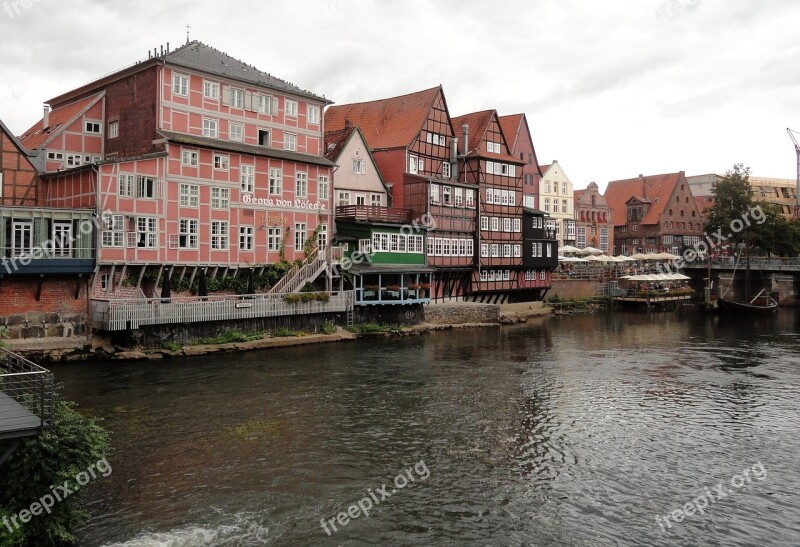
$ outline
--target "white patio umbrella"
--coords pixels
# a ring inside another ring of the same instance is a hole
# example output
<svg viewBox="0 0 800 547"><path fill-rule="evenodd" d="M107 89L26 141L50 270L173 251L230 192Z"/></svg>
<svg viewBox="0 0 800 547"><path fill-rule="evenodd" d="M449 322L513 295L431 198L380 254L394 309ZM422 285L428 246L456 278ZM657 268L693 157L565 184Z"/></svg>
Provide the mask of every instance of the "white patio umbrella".
<svg viewBox="0 0 800 547"><path fill-rule="evenodd" d="M577 253L581 250L576 247L570 245L567 245L559 247L559 252L560 254L567 253Z"/></svg>
<svg viewBox="0 0 800 547"><path fill-rule="evenodd" d="M637 261L642 260L646 260L646 255L642 253L636 253L632 255L631 256L630 258Z"/></svg>
<svg viewBox="0 0 800 547"><path fill-rule="evenodd" d="M590 246L578 250L578 254L587 254L598 255L604 253L601 250Z"/></svg>
<svg viewBox="0 0 800 547"><path fill-rule="evenodd" d="M679 255L677 255L667 252L661 252L663 253L658 253L657 256L662 260L675 260L681 258Z"/></svg>
<svg viewBox="0 0 800 547"><path fill-rule="evenodd" d="M575 263L582 262L588 262L588 260L575 257L564 256L560 256L559 258L559 262Z"/></svg>

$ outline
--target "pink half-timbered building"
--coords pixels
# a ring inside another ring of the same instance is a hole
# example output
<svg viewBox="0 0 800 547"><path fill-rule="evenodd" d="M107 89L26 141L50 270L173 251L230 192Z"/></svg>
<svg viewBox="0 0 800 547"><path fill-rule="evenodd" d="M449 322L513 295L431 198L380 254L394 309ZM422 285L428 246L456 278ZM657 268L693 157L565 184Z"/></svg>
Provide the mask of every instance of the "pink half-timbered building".
<svg viewBox="0 0 800 547"><path fill-rule="evenodd" d="M332 224L331 175L333 164L323 156L323 108L329 101L196 41L174 51L163 51L142 62L50 100L44 118L21 137L23 145L38 152L39 166L44 169L43 198L46 205L61 207L89 207L97 209L100 227L95 292L114 293L126 279L139 287L148 268L159 273L164 266L192 278L201 270L225 272L305 257L306 241L315 236L323 246L329 241ZM134 266L138 279L130 279Z"/></svg>

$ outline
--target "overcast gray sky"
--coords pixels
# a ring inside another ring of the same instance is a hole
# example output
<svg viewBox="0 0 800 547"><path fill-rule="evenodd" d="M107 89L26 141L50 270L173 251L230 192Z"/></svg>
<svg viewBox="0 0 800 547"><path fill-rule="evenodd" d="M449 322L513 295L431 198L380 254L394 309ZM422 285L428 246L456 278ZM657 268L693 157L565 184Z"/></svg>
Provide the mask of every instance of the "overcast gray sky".
<svg viewBox="0 0 800 547"><path fill-rule="evenodd" d="M0 117L18 135L41 117L41 104L49 98L147 57L147 50L170 41L172 47L186 42L186 23L191 25L191 37L341 104L398 95L442 84L452 116L495 107L501 114L527 113L541 164L557 158L577 189L594 180L603 188L609 180L683 170L689 175L725 171L738 161L751 167L754 175L795 179L795 151L784 128L800 129L800 3L795 0L538 0L495 2L464 0L366 0L220 1L114 2L107 0L0 0L0 44L4 53L0 91Z"/></svg>

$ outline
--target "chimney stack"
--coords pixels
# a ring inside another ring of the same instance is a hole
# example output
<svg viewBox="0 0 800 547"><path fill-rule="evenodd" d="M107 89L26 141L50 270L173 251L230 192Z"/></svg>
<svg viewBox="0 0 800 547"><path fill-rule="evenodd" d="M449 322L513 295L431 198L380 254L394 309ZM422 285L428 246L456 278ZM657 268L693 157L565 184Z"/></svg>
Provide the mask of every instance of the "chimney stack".
<svg viewBox="0 0 800 547"><path fill-rule="evenodd" d="M468 124L463 124L462 127L463 149L463 153L465 156L468 152L469 132L469 128Z"/></svg>
<svg viewBox="0 0 800 547"><path fill-rule="evenodd" d="M44 105L43 108L43 129L45 129L49 127L49 118L50 108L48 105Z"/></svg>

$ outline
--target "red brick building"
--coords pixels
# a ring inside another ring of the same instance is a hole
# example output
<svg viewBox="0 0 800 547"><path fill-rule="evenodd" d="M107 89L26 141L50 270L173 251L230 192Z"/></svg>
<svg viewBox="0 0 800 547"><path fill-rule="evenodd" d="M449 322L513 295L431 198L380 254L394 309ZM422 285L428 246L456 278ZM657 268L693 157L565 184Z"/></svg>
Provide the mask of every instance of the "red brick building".
<svg viewBox="0 0 800 547"><path fill-rule="evenodd" d="M684 248L699 243L703 231L704 219L685 177L685 172L648 176L641 175L636 178L609 182L605 197L612 212L615 254L631 255L637 253L671 252L678 255Z"/></svg>
<svg viewBox="0 0 800 547"><path fill-rule="evenodd" d="M513 114L515 115L500 116L499 121L511 155L519 157L520 161L525 162L522 168L523 188L523 206L532 209L539 209L540 205L538 201L538 184L543 175L539 165L526 114Z"/></svg>
<svg viewBox="0 0 800 547"><path fill-rule="evenodd" d="M37 158L17 140L4 124L0 121L0 145L2 149L0 160L0 329L6 329L11 338L38 338L48 336L66 337L85 334L88 328L88 286L94 267L94 239L95 231L91 211L78 209L59 209L41 206L43 198L37 171L34 164Z"/></svg>
<svg viewBox="0 0 800 547"><path fill-rule="evenodd" d="M464 181L458 174L457 141L442 88L438 86L427 90L387 99L329 107L325 114L326 130L339 130L351 125L359 126L392 196L392 207L411 209L413 218L417 223L428 221L433 229L427 232L426 253L427 265L436 269L433 279L432 294L434 298L462 297L470 292L475 257L475 232L477 216L477 183Z"/></svg>
<svg viewBox="0 0 800 547"><path fill-rule="evenodd" d="M599 191L599 187L595 182L591 182L586 189L574 191L574 216L576 224L576 238L579 248L589 246L599 249L609 255L614 250L614 227L611 210L606 199Z"/></svg>
<svg viewBox="0 0 800 547"><path fill-rule="evenodd" d="M44 171L43 203L63 207L91 207L104 219L98 249L99 270L94 290L101 296L113 296L124 284L139 288L147 272L160 277L164 268L191 282L202 271L221 277L259 265L305 258L306 240L315 235L324 247L332 232L331 162L324 157L322 111L329 101L198 42L192 42L174 51L162 51L156 56L47 101L52 110L21 137L22 144L37 151Z"/></svg>

